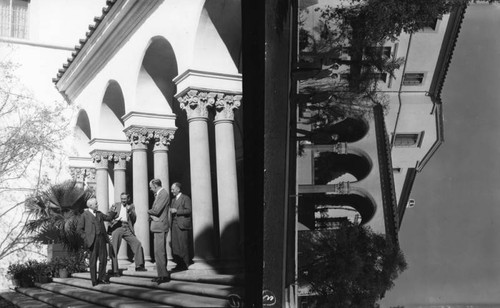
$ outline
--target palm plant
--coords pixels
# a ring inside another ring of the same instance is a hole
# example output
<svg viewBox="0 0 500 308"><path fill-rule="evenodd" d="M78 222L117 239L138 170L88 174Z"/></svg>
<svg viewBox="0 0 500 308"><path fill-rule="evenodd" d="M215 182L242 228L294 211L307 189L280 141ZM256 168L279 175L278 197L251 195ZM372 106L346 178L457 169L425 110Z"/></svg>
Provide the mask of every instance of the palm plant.
<svg viewBox="0 0 500 308"><path fill-rule="evenodd" d="M92 196L92 192L85 190L74 181L68 181L54 185L40 194L29 198L26 202L27 211L31 215L26 225L28 232L32 233L35 241L52 241L62 243L69 251L78 251L82 245L82 240L77 231L77 227L78 217L86 206L87 200Z"/></svg>

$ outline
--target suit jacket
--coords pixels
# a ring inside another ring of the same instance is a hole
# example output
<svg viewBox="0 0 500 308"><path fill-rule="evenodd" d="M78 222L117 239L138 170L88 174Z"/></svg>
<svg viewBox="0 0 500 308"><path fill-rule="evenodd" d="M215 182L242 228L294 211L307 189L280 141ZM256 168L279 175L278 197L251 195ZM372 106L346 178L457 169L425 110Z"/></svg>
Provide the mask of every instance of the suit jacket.
<svg viewBox="0 0 500 308"><path fill-rule="evenodd" d="M169 213L170 195L165 188L163 188L157 192L152 208L148 212L152 220L150 226L151 232L161 233L162 232L168 232L170 225L170 217Z"/></svg>
<svg viewBox="0 0 500 308"><path fill-rule="evenodd" d="M118 219L122 206L121 202L116 202L118 203L113 204L110 209L108 213L108 217L109 215L113 220L108 228L112 231L117 228L117 225L119 221ZM129 206L127 221L130 229L134 234L134 229L133 224L135 223L137 216L136 217L135 206L131 203Z"/></svg>
<svg viewBox="0 0 500 308"><path fill-rule="evenodd" d="M80 216L77 227L77 229L84 241L85 248L90 248L93 244L97 236L102 232L107 242L109 242L109 238L106 234L106 231L104 223L105 220L111 220L109 216L97 211L95 216L86 209Z"/></svg>
<svg viewBox="0 0 500 308"><path fill-rule="evenodd" d="M176 209L177 211L173 216L173 222L177 223L177 224L181 230L186 230L192 228L192 207L191 200L186 194L181 194L178 199L174 198L171 207Z"/></svg>

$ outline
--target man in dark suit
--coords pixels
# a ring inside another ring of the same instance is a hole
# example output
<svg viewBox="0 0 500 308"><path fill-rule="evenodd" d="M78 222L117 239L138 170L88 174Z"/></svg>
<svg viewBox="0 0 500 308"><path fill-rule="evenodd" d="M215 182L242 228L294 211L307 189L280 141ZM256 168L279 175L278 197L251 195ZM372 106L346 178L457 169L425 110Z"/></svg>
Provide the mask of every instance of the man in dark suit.
<svg viewBox="0 0 500 308"><path fill-rule="evenodd" d="M192 210L191 199L181 191L182 187L180 183L176 182L171 187L171 192L174 197L172 201L171 208L170 210L172 215L172 237L171 241L172 245L172 252L174 260L178 265L172 270L179 271L187 270L190 263L188 242L189 236L189 231L192 227L192 217L191 219Z"/></svg>
<svg viewBox="0 0 500 308"><path fill-rule="evenodd" d="M98 211L98 204L96 198L92 198L87 201L87 207L82 214L78 222L77 229L84 241L84 248L90 250L89 263L92 285L93 287L100 283L105 284L109 284L109 281L106 277L106 271L107 255L106 244L109 243L109 239L107 235L104 223L105 220L110 220L110 217ZM99 269L98 276L96 275L97 263L97 259L99 259Z"/></svg>
<svg viewBox="0 0 500 308"><path fill-rule="evenodd" d="M111 257L114 277L120 276L117 258L118 252L121 244L122 238L128 243L134 253L135 259L136 271L146 271L144 264L144 259L142 245L135 235L133 225L136 220L135 206L133 204L129 204L130 199L128 193L122 193L120 197L121 202L113 204L108 214L113 220L109 227L108 233L111 233L112 250Z"/></svg>
<svg viewBox="0 0 500 308"><path fill-rule="evenodd" d="M170 281L170 274L167 269L166 239L170 226L170 213L169 208L170 200L170 196L167 190L162 187L161 179L154 179L150 181L149 186L155 195L155 199L151 209L148 212L151 221L150 228L154 235L154 252L158 277L151 281L156 282L159 284Z"/></svg>

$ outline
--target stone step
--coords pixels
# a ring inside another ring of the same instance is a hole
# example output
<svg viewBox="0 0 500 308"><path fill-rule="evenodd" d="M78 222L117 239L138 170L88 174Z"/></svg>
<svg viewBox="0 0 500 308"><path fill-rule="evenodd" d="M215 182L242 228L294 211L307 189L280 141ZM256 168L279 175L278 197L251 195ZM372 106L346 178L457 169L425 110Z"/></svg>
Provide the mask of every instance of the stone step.
<svg viewBox="0 0 500 308"><path fill-rule="evenodd" d="M221 298L226 299L230 296L236 294L240 297L243 297L244 288L242 287L218 284L193 282L176 280L172 280L169 282L158 285L154 282L152 282L150 277L130 276L124 276L118 277L111 277L110 280L113 283L137 286L149 288L166 290L175 292L192 294L196 295ZM90 280L90 273L79 273L71 275L74 278ZM60 279L55 278L54 281L57 282L75 285L73 280Z"/></svg>
<svg viewBox="0 0 500 308"><path fill-rule="evenodd" d="M0 293L0 297L1 297L18 307L25 308L52 308L53 306L37 300L31 297L18 292L2 292L4 293Z"/></svg>
<svg viewBox="0 0 500 308"><path fill-rule="evenodd" d="M104 306L98 305L95 303L90 303L86 301L79 300L69 296L58 294L53 292L38 288L18 288L17 292L30 297L37 300L39 304L43 304L52 305L51 307L57 307L64 308L68 307L75 308L88 308L90 305L94 307L106 307Z"/></svg>
<svg viewBox="0 0 500 308"><path fill-rule="evenodd" d="M179 293L161 289L153 289L129 285L126 286L114 283L108 284L101 284L93 287L90 280L73 278L66 278L61 280L66 280L75 284L77 286L55 282L37 285L37 286L46 290L74 297L86 301L110 307L130 308L132 307L169 307L168 305L179 307L228 307L229 305L226 299L215 298L189 294ZM156 306L142 305L144 306L137 306L138 301L156 303ZM158 304L163 305L168 306L159 306Z"/></svg>
<svg viewBox="0 0 500 308"><path fill-rule="evenodd" d="M176 280L189 282L193 282L215 284L229 285L238 286L243 286L244 282L243 275L239 274L219 274L207 271L199 270L187 270L185 271L175 272L171 273L171 279ZM137 272L134 270L125 270L121 273L126 276L153 278L157 277L157 274L155 270L149 270L145 272Z"/></svg>

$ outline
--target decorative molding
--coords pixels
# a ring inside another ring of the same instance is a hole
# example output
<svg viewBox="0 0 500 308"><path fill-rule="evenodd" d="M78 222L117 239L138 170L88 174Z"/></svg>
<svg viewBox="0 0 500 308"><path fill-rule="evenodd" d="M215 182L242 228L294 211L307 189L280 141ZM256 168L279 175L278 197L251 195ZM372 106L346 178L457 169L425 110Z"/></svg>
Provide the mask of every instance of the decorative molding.
<svg viewBox="0 0 500 308"><path fill-rule="evenodd" d="M126 168L126 164L131 158L131 153L127 152L114 152L112 157L111 159L114 163L114 170L125 170Z"/></svg>
<svg viewBox="0 0 500 308"><path fill-rule="evenodd" d="M333 188L332 192L336 194L341 194L341 195L350 193L350 183L348 182L341 182L339 183L331 185L333 186Z"/></svg>
<svg viewBox="0 0 500 308"><path fill-rule="evenodd" d="M91 153L92 160L95 165L97 169L107 169L110 161L112 161L113 157L113 153L108 151L102 151L96 150Z"/></svg>
<svg viewBox="0 0 500 308"><path fill-rule="evenodd" d="M127 0L125 1L118 1L110 10L83 46L78 46L76 54L71 64L64 72L56 84L56 88L68 96L69 101L73 101L110 60L116 53L128 40L128 39L141 24L161 3L161 1L149 1Z"/></svg>
<svg viewBox="0 0 500 308"><path fill-rule="evenodd" d="M86 168L80 167L70 167L70 174L73 180L77 181L78 182L84 182L86 175Z"/></svg>
<svg viewBox="0 0 500 308"><path fill-rule="evenodd" d="M96 169L94 168L86 168L85 171L85 182L88 183L94 183L96 180Z"/></svg>
<svg viewBox="0 0 500 308"><path fill-rule="evenodd" d="M170 143L174 138L175 130L163 129L161 130L154 130L154 134L155 146L164 146L169 147Z"/></svg>
<svg viewBox="0 0 500 308"><path fill-rule="evenodd" d="M238 109L241 105L242 95L230 95L222 93L217 93L215 101L215 109L216 113L215 118L215 123L222 120L227 120L234 121L234 109Z"/></svg>
<svg viewBox="0 0 500 308"><path fill-rule="evenodd" d="M132 146L140 144L146 145L149 144L149 140L153 138L154 136L154 131L145 127L129 127L124 130L124 131L126 135L127 139L131 144Z"/></svg>
<svg viewBox="0 0 500 308"><path fill-rule="evenodd" d="M203 92L196 90L190 90L184 95L179 97L178 100L180 104L181 109L185 110L187 115L188 121L197 118L201 118L208 119L208 107L213 106L215 102L215 98L217 94L212 92Z"/></svg>
<svg viewBox="0 0 500 308"><path fill-rule="evenodd" d="M341 142L339 143L333 144L332 149L333 152L339 154L348 154L347 145L347 143L345 142Z"/></svg>

